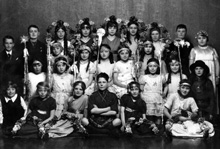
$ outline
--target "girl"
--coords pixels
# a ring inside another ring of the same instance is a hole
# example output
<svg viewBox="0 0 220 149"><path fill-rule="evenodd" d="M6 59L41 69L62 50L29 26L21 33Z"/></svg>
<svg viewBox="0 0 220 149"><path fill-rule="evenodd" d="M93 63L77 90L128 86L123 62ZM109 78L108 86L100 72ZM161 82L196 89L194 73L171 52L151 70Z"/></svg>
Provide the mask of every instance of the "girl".
<svg viewBox="0 0 220 149"><path fill-rule="evenodd" d="M37 97L35 97L30 101L27 114L25 115L26 123L27 124L23 125L20 129L19 126L15 132L16 133L17 131L18 135L28 135L39 132L39 136L42 140L43 139L48 137L48 135L45 131L46 128L47 130L50 126L51 120L54 118L55 114L56 107L56 103L55 99L49 96L49 87L47 83L43 82L39 82L37 85Z"/></svg>
<svg viewBox="0 0 220 149"><path fill-rule="evenodd" d="M131 133L135 131L139 134L153 133L157 133L159 131L158 130L155 124L152 122L146 119L146 105L140 96L140 87L139 83L135 82L130 82L128 85L128 94L123 95L120 102L121 104L121 115L122 125L121 130L126 132L127 133Z"/></svg>
<svg viewBox="0 0 220 149"><path fill-rule="evenodd" d="M194 63L195 61L200 60L204 61L207 66L209 67L210 71L210 77L209 77L213 84L215 93L216 93L216 85L218 84L219 78L219 66L218 55L216 51L213 47L209 46L208 43L209 38L207 32L202 30L197 33L196 37L198 44L199 45L195 47L191 50L190 55L190 62L189 60L190 65Z"/></svg>
<svg viewBox="0 0 220 149"><path fill-rule="evenodd" d="M82 45L79 50L79 58L76 64L77 70L78 68L77 72L79 72L78 77L81 77L82 81L86 84L86 87L85 94L89 96L90 95L94 92L94 84L93 80L95 72L95 66L93 62L91 62L91 50L88 46L84 45Z"/></svg>
<svg viewBox="0 0 220 149"><path fill-rule="evenodd" d="M140 74L143 75L145 74L145 71L147 67L147 63L149 59L154 58L154 54L155 48L153 45L153 43L149 40L148 40L143 43L144 47L141 49L140 53L140 57L141 67Z"/></svg>
<svg viewBox="0 0 220 149"><path fill-rule="evenodd" d="M36 87L39 82L44 82L46 79L46 73L44 72L42 72L43 66L42 60L39 58L34 58L32 64L33 72L28 73L28 81L29 85L28 83L29 89L29 99L32 99L36 94L36 89L37 89Z"/></svg>
<svg viewBox="0 0 220 149"><path fill-rule="evenodd" d="M63 137L68 135L74 131L73 125L76 126L79 131L83 132L84 130L84 129L81 124L81 120L83 117L87 117L88 98L88 96L84 94L85 92L86 87L84 82L80 81L78 81L74 83L73 88L73 96L71 96L68 100L68 106L65 110L62 116L62 119L56 122L56 124L51 127L48 132L49 133L49 137L54 138Z"/></svg>
<svg viewBox="0 0 220 149"><path fill-rule="evenodd" d="M111 50L113 54L114 60L117 61L117 52L120 45L120 38L116 36L116 34L118 30L118 24L116 20L116 17L113 15L108 18L106 30L108 30L105 32L107 32L105 37L104 38L102 42L102 44L108 44L111 48Z"/></svg>
<svg viewBox="0 0 220 149"><path fill-rule="evenodd" d="M134 72L134 68L133 61L128 59L131 55L131 52L129 48L127 47L121 47L118 51L119 56L119 60L115 65L114 69L113 70L113 81L114 85L113 86L117 96L119 98L126 93L127 93L127 84L134 80L135 76Z"/></svg>
<svg viewBox="0 0 220 149"><path fill-rule="evenodd" d="M5 93L4 94L0 96L0 113L2 113L2 119L0 119L3 122L1 128L2 126L2 131L4 135L11 135L12 129L16 122L20 119L24 120L27 112L27 107L25 102L23 98L17 94L17 84L16 84L12 81L8 81L5 89Z"/></svg>
<svg viewBox="0 0 220 149"><path fill-rule="evenodd" d="M55 38L54 42L60 42L62 46L64 49L62 53L62 55L66 55L67 53L67 49L70 45L70 41L67 40L67 29L64 22L62 20L58 20L60 21L57 21L55 29Z"/></svg>
<svg viewBox="0 0 220 149"><path fill-rule="evenodd" d="M67 71L69 67L67 59L65 56L61 56L55 59L54 69L54 73L52 74L51 85L51 91L52 89L51 96L56 100L57 108L55 114L58 119L60 118L63 111L63 110L67 108L67 102L68 98L72 95L73 75L67 73Z"/></svg>
<svg viewBox="0 0 220 149"><path fill-rule="evenodd" d="M85 18L82 20L80 21L84 21L80 24L80 28L81 38L80 40L82 45L84 45L88 46L91 50L92 59L91 60L93 61L97 59L97 45L95 37L94 40L91 35L92 31L92 27L94 24L94 22L90 21L89 18Z"/></svg>
<svg viewBox="0 0 220 149"><path fill-rule="evenodd" d="M128 42L128 46L131 50L133 58L136 54L138 46L138 43L137 43L140 37L139 33L139 29L138 26L139 28L138 20L135 16L131 16L133 17L130 17L129 21L127 26L128 26L127 38Z"/></svg>
<svg viewBox="0 0 220 149"><path fill-rule="evenodd" d="M214 110L213 111L215 100L215 98L213 85L210 79L209 78L209 69L208 67L203 61L199 60L190 66L191 73L192 71L190 78L192 85L191 89L194 96L196 102L199 108L199 112L200 116L205 118L207 120L211 120Z"/></svg>
<svg viewBox="0 0 220 149"><path fill-rule="evenodd" d="M181 76L180 71L180 63L178 59L176 58L171 58L169 64L170 68L170 72L169 73L165 75L166 81L167 79L166 85L167 83L167 90L168 88L167 96L168 98L171 94L176 93L177 93L178 87L179 87L179 83L181 80L182 79L187 79L187 76L184 74L183 73L181 77L180 74Z"/></svg>
<svg viewBox="0 0 220 149"><path fill-rule="evenodd" d="M98 63L96 60L95 64L97 67L97 71L96 73L98 74L102 72L106 72L104 73L108 74L109 78L109 88L108 86L109 91L112 91L113 79L113 69L115 64L113 58L113 54L112 54L110 46L106 44L102 44L100 47L100 51Z"/></svg>
<svg viewBox="0 0 220 149"><path fill-rule="evenodd" d="M163 113L163 97L165 96L166 90L167 88L165 87L163 91L163 87L165 83L165 77L162 75L160 73L159 61L157 59L153 58L152 58L148 61L147 66L147 68L144 75L140 77L139 82L143 91L141 94L142 99L145 101L147 109L146 112L147 117L158 125L161 124L161 117Z"/></svg>

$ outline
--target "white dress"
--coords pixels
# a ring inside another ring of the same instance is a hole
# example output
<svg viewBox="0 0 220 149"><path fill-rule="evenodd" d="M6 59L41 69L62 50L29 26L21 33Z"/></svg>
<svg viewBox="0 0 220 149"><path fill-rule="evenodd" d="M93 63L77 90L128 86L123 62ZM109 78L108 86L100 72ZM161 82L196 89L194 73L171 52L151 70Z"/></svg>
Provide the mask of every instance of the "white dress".
<svg viewBox="0 0 220 149"><path fill-rule="evenodd" d="M126 61L128 62L124 62L120 60L116 63L113 71L115 72L113 73L118 73L118 79L122 84L127 85L131 82L134 81L135 74L134 73L134 68L133 61L131 60ZM114 84L114 86L113 84L114 90L115 92L119 99L120 98L123 97L121 96L127 93L127 88L123 88L118 86Z"/></svg>
<svg viewBox="0 0 220 149"><path fill-rule="evenodd" d="M29 96L30 98L34 96L36 94L37 84L40 82L45 82L46 80L46 73L43 72L39 74L37 74L30 72L29 74L28 72L29 87Z"/></svg>

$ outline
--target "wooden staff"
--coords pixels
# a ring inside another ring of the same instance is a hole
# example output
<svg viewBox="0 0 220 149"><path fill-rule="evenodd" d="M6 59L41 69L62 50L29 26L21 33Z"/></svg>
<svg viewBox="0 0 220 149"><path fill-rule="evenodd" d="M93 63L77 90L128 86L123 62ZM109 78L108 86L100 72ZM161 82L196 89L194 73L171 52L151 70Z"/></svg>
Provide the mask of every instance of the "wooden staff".
<svg viewBox="0 0 220 149"><path fill-rule="evenodd" d="M161 97L163 94L163 84L162 71L161 72L162 68L162 50L159 56L159 61L160 73L161 87L160 85L161 89L160 87L161 91ZM164 114L163 116L164 105L163 96L162 98L162 107L161 111L162 109L161 120L162 125L164 122Z"/></svg>
<svg viewBox="0 0 220 149"><path fill-rule="evenodd" d="M23 95L25 100L28 101L28 90L27 92L28 86L28 55L29 57L28 49L26 47L26 42L28 41L28 37L26 36L22 36L21 39L21 43L24 43L23 58L24 56L24 78L23 91Z"/></svg>
<svg viewBox="0 0 220 149"><path fill-rule="evenodd" d="M178 43L177 47L177 51L179 60L180 72L180 81L182 81L182 65L180 53L180 40L178 39L176 39L177 44Z"/></svg>

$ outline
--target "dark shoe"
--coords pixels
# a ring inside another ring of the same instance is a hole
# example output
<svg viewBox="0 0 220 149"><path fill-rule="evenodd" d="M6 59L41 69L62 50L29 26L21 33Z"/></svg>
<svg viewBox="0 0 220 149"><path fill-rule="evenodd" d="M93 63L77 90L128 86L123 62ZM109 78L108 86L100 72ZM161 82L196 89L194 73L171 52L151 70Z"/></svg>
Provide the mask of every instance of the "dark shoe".
<svg viewBox="0 0 220 149"><path fill-rule="evenodd" d="M209 130L207 129L208 130L204 130L203 138L206 139L210 138L209 137Z"/></svg>
<svg viewBox="0 0 220 149"><path fill-rule="evenodd" d="M172 138L173 139L171 131L166 130L164 134L166 142L167 141L168 142L172 142Z"/></svg>

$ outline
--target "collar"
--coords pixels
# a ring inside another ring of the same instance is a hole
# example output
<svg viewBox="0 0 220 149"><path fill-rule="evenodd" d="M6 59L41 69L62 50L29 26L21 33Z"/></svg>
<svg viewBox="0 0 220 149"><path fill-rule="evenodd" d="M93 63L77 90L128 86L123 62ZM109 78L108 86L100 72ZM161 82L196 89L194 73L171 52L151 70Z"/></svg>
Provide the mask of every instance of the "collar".
<svg viewBox="0 0 220 149"><path fill-rule="evenodd" d="M6 51L7 56L8 54L12 55L12 49L11 51L7 52L9 51Z"/></svg>
<svg viewBox="0 0 220 149"><path fill-rule="evenodd" d="M6 103L7 103L11 100L13 102L16 100L18 95L16 93L12 98L6 97L5 98Z"/></svg>

